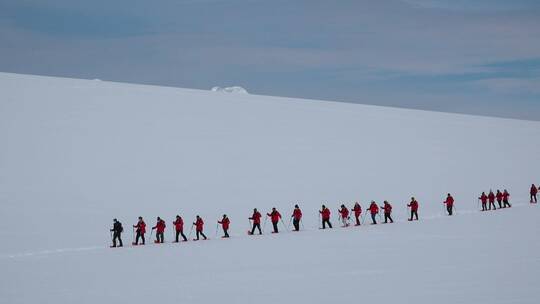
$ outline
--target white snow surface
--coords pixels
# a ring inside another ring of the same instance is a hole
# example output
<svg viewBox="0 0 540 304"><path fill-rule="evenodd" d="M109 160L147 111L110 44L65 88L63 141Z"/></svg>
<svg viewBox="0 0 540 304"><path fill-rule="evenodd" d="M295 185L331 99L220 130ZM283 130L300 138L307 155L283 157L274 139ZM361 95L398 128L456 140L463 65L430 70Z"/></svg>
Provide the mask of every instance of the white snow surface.
<svg viewBox="0 0 540 304"><path fill-rule="evenodd" d="M244 94L248 94L247 90L244 88L239 86L223 87L216 86L211 88L211 91L215 92L234 93Z"/></svg>
<svg viewBox="0 0 540 304"><path fill-rule="evenodd" d="M207 91L0 73L0 236L0 303L273 303L538 303L540 296L537 280L540 273L539 207L527 203L530 184L538 181L540 158L540 123L533 122L319 101L240 94L217 94ZM109 249L112 217L123 222L125 245L131 242L131 226L141 214L152 227L158 215L167 220L166 242L172 239L171 221L180 213L188 223L198 214L205 218L208 241ZM394 206L395 224L319 230L317 210L323 202L336 214L337 206L360 201L364 209L370 200L389 200ZM267 213L274 205L283 215L286 224L296 201L304 211L304 232L272 234L250 237L245 234L253 206ZM513 208L482 213L477 211L477 195L492 188L507 188L512 195ZM225 240L215 236L216 220L225 212L232 219L231 239ZM420 203L420 222L406 222L406 204L413 195ZM456 198L457 216L444 216L442 201L448 191Z"/></svg>

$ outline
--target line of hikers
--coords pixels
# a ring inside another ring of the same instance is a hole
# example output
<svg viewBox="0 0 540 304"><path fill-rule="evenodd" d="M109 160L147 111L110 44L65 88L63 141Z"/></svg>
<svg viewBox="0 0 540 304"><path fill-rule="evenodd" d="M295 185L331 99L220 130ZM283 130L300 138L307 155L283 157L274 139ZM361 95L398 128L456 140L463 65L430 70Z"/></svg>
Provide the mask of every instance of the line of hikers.
<svg viewBox="0 0 540 304"><path fill-rule="evenodd" d="M482 211L496 209L495 202L496 200L500 208L512 207L509 201L510 195L506 189L503 192L497 190L495 194L490 190L489 194L482 193L478 200L482 205ZM175 242L179 242L180 235L183 241L188 241L194 226L197 237L192 240L198 241L201 235L206 240L207 238L203 231L204 229L204 220L197 214L196 219L192 224L188 238L184 233L184 222L181 216L177 215L175 221L172 222L175 229ZM355 226L360 226L367 215L366 213L362 219L362 207L357 201L350 211L343 203L338 210L339 220L344 228L350 226L351 212L354 216ZM384 201L382 206L378 206L375 201L372 201L367 209L370 215L372 225L377 224L377 215L382 222L379 211L383 209L384 217L384 223L393 223L392 215L392 206L388 201ZM135 239L132 245L137 246L140 239L143 246L145 244L146 224L141 216L139 217L137 224L132 226L136 234ZM255 208L251 217L248 218L250 223L250 229L247 233L252 236L257 229L260 235L264 233L261 227L261 213ZM117 240L119 248L123 246L121 235L123 231L122 224L116 219L114 219L111 231L113 244L111 247L117 247ZM286 229L288 228L283 221L280 212L274 207L264 220L266 225L266 219L270 218L273 228L272 233L279 233L279 223L281 222ZM322 205L319 215L320 229L332 228L330 209ZM156 229L156 239L153 243L164 243L164 235L166 224L164 220L157 216L156 226L152 227L152 233ZM293 231L299 231L302 224L302 212L297 203L290 218L289 227L292 221ZM410 215L408 221L418 220L418 215L419 203L413 196L407 205ZM221 226L224 234L221 238L229 238L229 233L230 221L227 215L223 215L222 219L216 222ZM443 203L449 216L452 216L455 210L454 199L449 192ZM537 194L540 189L533 184L530 190L531 203L537 203Z"/></svg>
<svg viewBox="0 0 540 304"><path fill-rule="evenodd" d="M349 213L349 210L343 203L338 211L339 218L344 228L350 226L350 212L354 214L355 222L355 226L359 226L363 222L361 221L362 207L357 201ZM376 216L378 215L381 208L384 212L384 223L394 223L391 215L392 211L392 206L388 201L384 201L384 205L379 207L373 200L367 210L371 214L372 225L377 224ZM137 246L140 240L142 245L145 245L146 224L141 216L133 227L135 234L135 239L132 245ZM123 230L122 224L116 219L113 220L112 237L113 244L111 247L122 247L123 243L121 237ZM261 227L261 213L255 208L252 215L249 219L251 229L248 234L253 235L257 229L260 235L264 232ZM268 219L269 217L273 227L272 233L279 233L279 223L281 222L285 228L287 227L284 223L281 215L274 206L271 212L266 214ZM172 222L175 229L175 242L179 242L179 236L184 241L189 240L184 233L184 222L181 216L177 215L175 221ZM157 216L156 226L152 227L152 233L156 229L156 239L153 243L164 243L164 235L166 224L164 220ZM293 225L293 231L299 231L302 224L302 212L297 203L292 213L289 223ZM324 205L319 211L320 221L322 225L321 229L332 228L331 220L331 210ZM198 241L201 235L206 240L207 238L203 231L204 229L204 220L197 214L195 222L192 223L190 234L195 226L196 237L193 241ZM410 210L410 216L409 221L418 220L418 212L419 204L413 196L407 206ZM216 222L221 225L224 234L221 238L229 238L229 233L230 221L227 215L223 215L222 219ZM449 215L452 215L453 198L448 193L448 197L444 203L447 205Z"/></svg>
<svg viewBox="0 0 540 304"><path fill-rule="evenodd" d="M484 191L478 199L482 205L482 211L491 210L492 205L494 210L496 210L495 199L498 204L500 209L503 208L511 207L509 200L510 195L505 188L504 191L496 190L496 195L492 190L486 195ZM532 198L531 201L532 203Z"/></svg>

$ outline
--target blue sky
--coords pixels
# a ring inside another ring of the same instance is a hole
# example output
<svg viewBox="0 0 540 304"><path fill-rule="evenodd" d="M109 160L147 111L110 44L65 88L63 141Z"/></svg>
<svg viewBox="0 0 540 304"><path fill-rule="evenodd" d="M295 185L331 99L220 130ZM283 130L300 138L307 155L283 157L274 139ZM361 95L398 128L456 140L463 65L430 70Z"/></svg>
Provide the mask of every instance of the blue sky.
<svg viewBox="0 0 540 304"><path fill-rule="evenodd" d="M464 0L373 0L369 1L289 0L207 0L117 1L27 0L2 0L0 8L0 71L141 83L205 89L215 86L241 85L253 93L271 95L301 97L526 119L540 120L540 1Z"/></svg>

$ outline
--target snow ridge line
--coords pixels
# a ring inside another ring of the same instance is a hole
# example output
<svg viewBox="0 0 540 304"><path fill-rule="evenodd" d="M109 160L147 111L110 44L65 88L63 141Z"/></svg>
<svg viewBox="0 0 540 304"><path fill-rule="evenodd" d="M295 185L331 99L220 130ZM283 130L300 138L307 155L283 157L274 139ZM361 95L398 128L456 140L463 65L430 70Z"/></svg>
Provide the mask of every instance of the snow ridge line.
<svg viewBox="0 0 540 304"><path fill-rule="evenodd" d="M80 252L96 250L103 250L108 249L108 247L100 246L89 246L91 247L68 248L47 250L43 250L34 252L28 252L15 254L1 255L0 259L12 259L29 257L38 256L50 255L63 253L70 252ZM456 211L454 216L463 215L469 215L480 214L484 213L480 210L464 210L460 211ZM438 219L450 217L447 215L437 215L433 214L426 216L422 217L422 221L427 219L428 221ZM514 203L511 208L520 207L524 207L534 205L528 202L526 203ZM394 222L395 224L402 223L409 223L409 220L395 220ZM320 230L318 229L312 229L308 228L300 231L310 231L312 232ZM369 224L365 224L361 226L372 226ZM337 226L334 228L341 228L341 226ZM130 248L133 246L126 246L126 248Z"/></svg>

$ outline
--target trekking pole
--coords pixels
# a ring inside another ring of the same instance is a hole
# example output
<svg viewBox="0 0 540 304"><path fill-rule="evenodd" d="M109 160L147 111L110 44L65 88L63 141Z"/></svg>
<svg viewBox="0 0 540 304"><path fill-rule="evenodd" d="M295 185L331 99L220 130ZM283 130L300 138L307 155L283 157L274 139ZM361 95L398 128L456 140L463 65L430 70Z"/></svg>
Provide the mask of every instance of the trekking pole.
<svg viewBox="0 0 540 304"><path fill-rule="evenodd" d="M377 214L380 222L382 222L382 218L379 211Z"/></svg>
<svg viewBox="0 0 540 304"><path fill-rule="evenodd" d="M216 239L217 237L218 227L219 223L216 223L215 236Z"/></svg>
<svg viewBox="0 0 540 304"><path fill-rule="evenodd" d="M132 243L135 243L135 227L132 227Z"/></svg>
<svg viewBox="0 0 540 304"><path fill-rule="evenodd" d="M319 226L319 229L322 229L321 224L322 226L321 219L321 214L319 211L318 216L319 220L318 221L319 225L318 223Z"/></svg>
<svg viewBox="0 0 540 304"><path fill-rule="evenodd" d="M265 229L268 217L269 216L266 216L264 222L262 231L264 232L262 233L265 233Z"/></svg>
<svg viewBox="0 0 540 304"><path fill-rule="evenodd" d="M293 216L292 218L291 216L288 224L287 227L289 230L292 220Z"/></svg>
<svg viewBox="0 0 540 304"><path fill-rule="evenodd" d="M302 225L302 230L305 230L303 222L303 220L301 217L300 221L301 227Z"/></svg>
<svg viewBox="0 0 540 304"><path fill-rule="evenodd" d="M287 226L286 227L282 219L280 217L280 220L286 231L289 232L289 230Z"/></svg>
<svg viewBox="0 0 540 304"><path fill-rule="evenodd" d="M150 241L152 238L152 237L154 229L151 229Z"/></svg>
<svg viewBox="0 0 540 304"><path fill-rule="evenodd" d="M188 235L188 239L190 239L193 229L193 225L192 223L190 230L190 231Z"/></svg>

